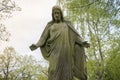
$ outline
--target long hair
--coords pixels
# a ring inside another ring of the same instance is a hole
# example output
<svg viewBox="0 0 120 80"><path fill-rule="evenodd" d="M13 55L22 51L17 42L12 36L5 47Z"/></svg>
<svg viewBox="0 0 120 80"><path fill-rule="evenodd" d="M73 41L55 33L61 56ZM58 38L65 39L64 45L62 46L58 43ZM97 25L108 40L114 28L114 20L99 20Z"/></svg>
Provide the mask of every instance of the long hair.
<svg viewBox="0 0 120 80"><path fill-rule="evenodd" d="M54 13L53 14L54 10L58 9L56 10L60 10L61 18L62 23L64 20L63 13L60 7L61 6L56 6L58 5L54 6L53 5L52 12L52 18L53 22L55 22Z"/></svg>

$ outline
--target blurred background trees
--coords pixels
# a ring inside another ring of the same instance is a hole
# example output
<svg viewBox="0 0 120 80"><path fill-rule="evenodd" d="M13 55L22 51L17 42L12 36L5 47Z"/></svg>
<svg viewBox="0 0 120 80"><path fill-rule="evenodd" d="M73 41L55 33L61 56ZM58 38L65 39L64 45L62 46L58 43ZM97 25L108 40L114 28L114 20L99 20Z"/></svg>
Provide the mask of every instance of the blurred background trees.
<svg viewBox="0 0 120 80"><path fill-rule="evenodd" d="M120 0L57 0L57 4L61 6L64 12L65 16L66 19L71 21L76 29L83 38L83 40L89 41L88 42L92 45L86 50L87 70L88 76L88 80L119 80L120 78L120 59L120 31ZM22 55L18 54L16 50L13 47L9 46L11 47L6 46L6 48L0 54L0 80L47 80L47 68L40 64L43 61L39 61L30 55ZM16 11L21 11L21 8L12 0L1 0L0 3L0 41L9 41L10 33L7 29L4 23L5 20L12 17L12 13Z"/></svg>
<svg viewBox="0 0 120 80"><path fill-rule="evenodd" d="M13 47L9 46L11 47L6 46L6 48L2 51L4 52L0 52L0 80L47 80L47 67L43 67L40 63L42 62L35 59L30 55L21 55L15 51ZM9 39L11 35L9 31L7 29L4 23L4 21L12 17L13 16L12 13L16 11L21 11L21 8L14 2L16 1L10 0L0 0L0 41L5 41L5 42L9 41Z"/></svg>
<svg viewBox="0 0 120 80"><path fill-rule="evenodd" d="M120 53L119 49L120 45L120 6L120 1L118 0L58 0L58 4L63 7L64 13L66 14L66 18L72 21L75 27L83 38L84 40L88 40L90 42L91 46L87 51L86 53L87 59L88 77L88 80L119 80L120 78L118 75L120 75L119 71L120 71L119 66L120 68L119 62L120 60L118 59L120 56L119 52Z"/></svg>
<svg viewBox="0 0 120 80"><path fill-rule="evenodd" d="M31 56L30 55L26 55L22 56L24 55L20 55L13 49L15 48L10 47L6 47L3 53L4 54L0 54L0 80L47 80L47 67L43 67L40 63L42 62L38 61Z"/></svg>
<svg viewBox="0 0 120 80"><path fill-rule="evenodd" d="M12 17L12 13L15 11L20 11L21 9L21 8L17 6L15 2L11 0L0 0L0 40L4 41L8 41L9 39L10 34L7 30L4 23L2 22L11 17Z"/></svg>

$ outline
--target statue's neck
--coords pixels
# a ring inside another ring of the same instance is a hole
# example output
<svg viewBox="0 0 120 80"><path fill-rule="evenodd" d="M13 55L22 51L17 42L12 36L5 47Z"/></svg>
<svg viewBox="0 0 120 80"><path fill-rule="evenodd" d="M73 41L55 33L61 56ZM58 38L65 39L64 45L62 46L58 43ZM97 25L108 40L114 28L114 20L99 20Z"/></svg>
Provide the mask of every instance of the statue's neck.
<svg viewBox="0 0 120 80"><path fill-rule="evenodd" d="M55 21L55 23L61 23L62 21L60 19L59 21Z"/></svg>

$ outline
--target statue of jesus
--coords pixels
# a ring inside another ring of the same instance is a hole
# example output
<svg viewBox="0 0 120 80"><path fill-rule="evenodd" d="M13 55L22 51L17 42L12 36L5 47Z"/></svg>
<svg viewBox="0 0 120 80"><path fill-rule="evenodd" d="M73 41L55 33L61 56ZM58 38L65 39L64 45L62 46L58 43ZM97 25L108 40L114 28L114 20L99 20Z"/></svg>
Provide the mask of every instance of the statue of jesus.
<svg viewBox="0 0 120 80"><path fill-rule="evenodd" d="M73 80L73 77L75 77L79 79L80 80L87 80L86 65L85 54L84 47L88 48L90 45L86 41L82 41L82 39L75 29L74 28L71 23L71 22L64 19L62 10L61 10L60 6L54 6L52 9L52 21L48 22L47 26L45 28L40 38L36 44L32 44L30 47L31 50L36 50L34 49L40 48L43 56L49 63L48 76L48 80Z"/></svg>

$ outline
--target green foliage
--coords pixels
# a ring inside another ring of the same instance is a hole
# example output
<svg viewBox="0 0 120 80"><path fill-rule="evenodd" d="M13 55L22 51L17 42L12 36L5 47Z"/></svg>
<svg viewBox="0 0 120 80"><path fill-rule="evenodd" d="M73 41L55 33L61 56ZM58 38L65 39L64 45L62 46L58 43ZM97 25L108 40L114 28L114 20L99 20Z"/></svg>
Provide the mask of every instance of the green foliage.
<svg viewBox="0 0 120 80"><path fill-rule="evenodd" d="M119 52L120 42L119 43L120 39L115 39L111 41L112 43L110 44L112 44L111 46L113 49L108 50L107 54L108 53L107 57L109 57L105 60L106 64L106 70L105 68L106 72L105 80L111 80L109 79L114 80L119 80L120 78L119 74L120 76L120 63L119 65L120 61L119 58L120 60L120 50ZM114 42L116 43L113 43Z"/></svg>
<svg viewBox="0 0 120 80"><path fill-rule="evenodd" d="M3 53L3 54L0 55L0 69L1 77L6 80L8 80L10 73L11 72L15 69L14 68L17 64L16 60L16 56L14 48L10 47L6 47Z"/></svg>
<svg viewBox="0 0 120 80"><path fill-rule="evenodd" d="M119 55L119 51L118 49L120 45L118 45L120 40L119 41L120 35L120 16L119 18L120 12L120 1L118 0L61 0L63 1L58 4L61 5L63 8L64 6L64 12L67 13L66 17L73 22L75 27L77 27L78 30L81 36L85 39L87 38L89 41L91 45L90 49L87 50L87 60L88 76L88 80L118 80L120 79L118 75L120 75L118 68L119 68L119 64L118 66L116 65L120 63L119 62L118 57L119 59L118 53ZM114 56L116 57L113 58L113 55ZM111 60L112 57L112 61Z"/></svg>
<svg viewBox="0 0 120 80"><path fill-rule="evenodd" d="M12 13L15 11L21 11L21 8L17 6L17 5L14 1L10 0L1 0L0 3L0 40L4 41L8 41L9 39L10 34L7 30L5 26L2 22L3 21L11 17L12 17Z"/></svg>
<svg viewBox="0 0 120 80"><path fill-rule="evenodd" d="M87 63L87 68L88 68L87 72L92 74L88 74L89 78L90 76L89 80L96 80L97 76L93 74L95 73L97 68L96 67L96 61L94 60L89 60Z"/></svg>
<svg viewBox="0 0 120 80"><path fill-rule="evenodd" d="M13 50L15 49L11 47L7 47L1 55L0 53L0 80L20 80L18 79L23 80L47 80L47 76L48 76L47 72L47 68L46 67L42 67L40 63L42 62L40 61L36 61L32 56L24 55L25 56L17 54L15 50Z"/></svg>
<svg viewBox="0 0 120 80"><path fill-rule="evenodd" d="M1 24L0 27L0 40L5 41L9 41L9 36L11 35L7 30L5 26L6 25Z"/></svg>

